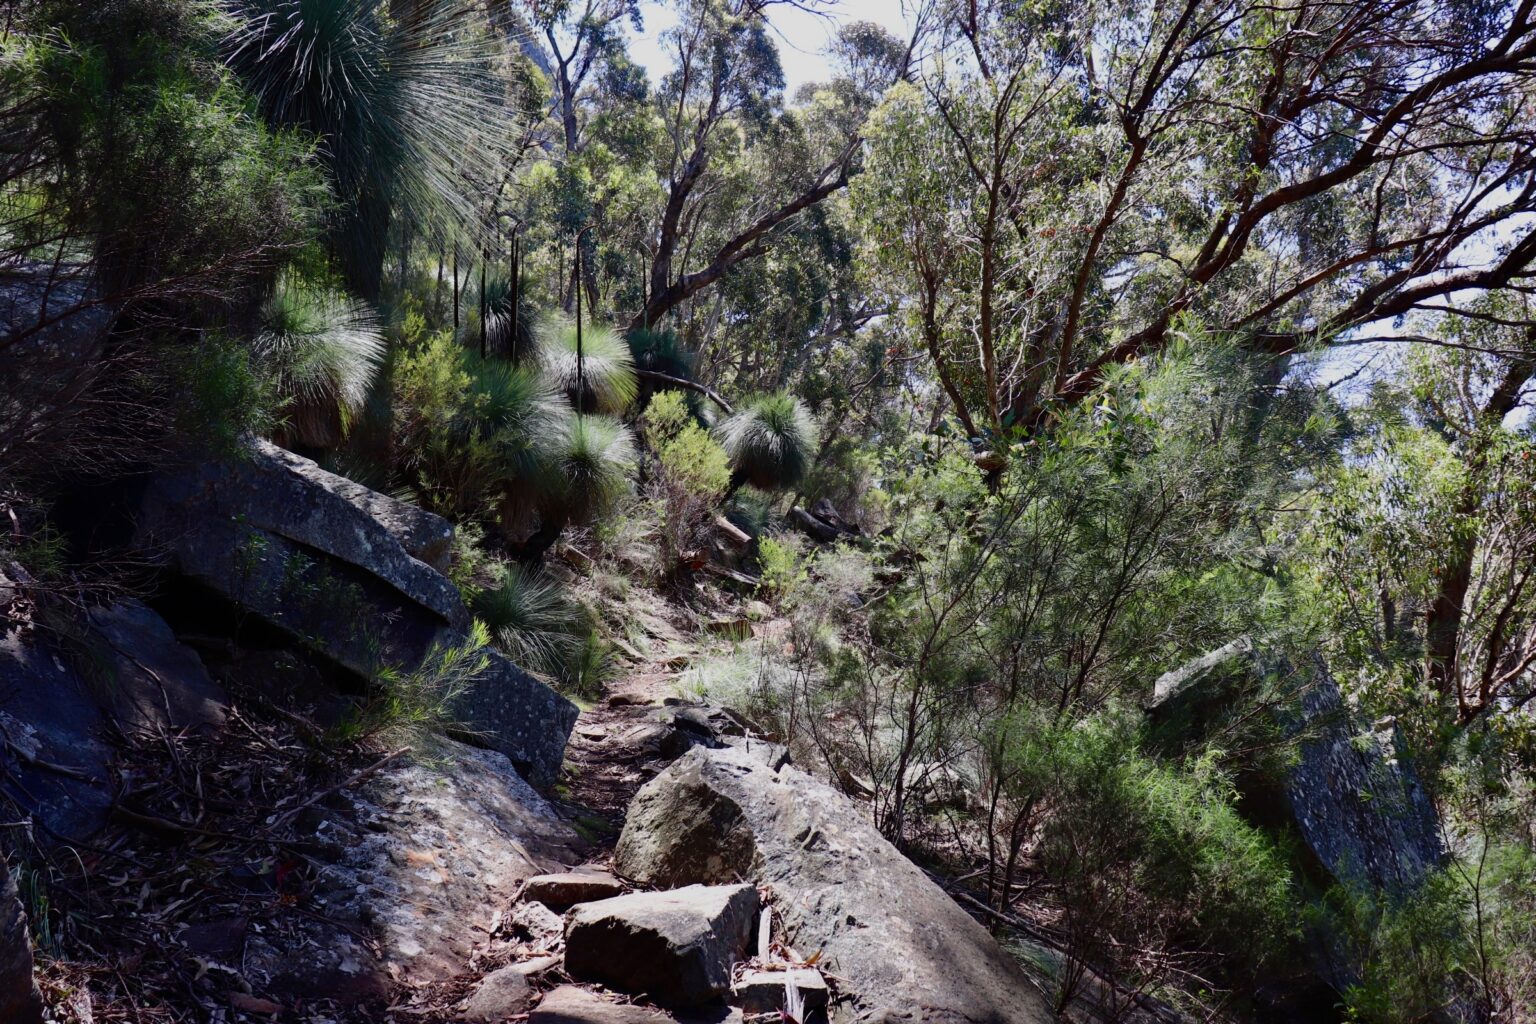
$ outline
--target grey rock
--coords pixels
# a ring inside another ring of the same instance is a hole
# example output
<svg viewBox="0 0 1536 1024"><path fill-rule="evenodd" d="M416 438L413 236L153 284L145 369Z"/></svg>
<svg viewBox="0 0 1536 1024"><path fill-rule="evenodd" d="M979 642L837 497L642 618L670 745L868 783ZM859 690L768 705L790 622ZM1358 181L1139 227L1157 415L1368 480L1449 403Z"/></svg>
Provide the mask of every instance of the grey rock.
<svg viewBox="0 0 1536 1024"><path fill-rule="evenodd" d="M1334 878L1346 884L1363 884L1398 896L1413 891L1444 859L1438 816L1407 755L1400 732L1391 724L1364 726L1351 720L1334 678L1320 664L1302 701L1301 716L1292 726L1302 738L1298 760L1285 778L1285 798L1299 837Z"/></svg>
<svg viewBox="0 0 1536 1024"><path fill-rule="evenodd" d="M77 403L80 388L87 386L102 369L101 355L116 311L100 302L88 268L76 264L12 263L0 268L0 436L8 441L6 454L13 459L23 452L38 461L54 457L63 446L89 456L89 434L75 426L100 411L95 403ZM21 449L9 445L32 436L46 438L42 443L22 441Z"/></svg>
<svg viewBox="0 0 1536 1024"><path fill-rule="evenodd" d="M562 917L540 902L523 902L514 906L506 917L503 927L512 936L536 950L557 950L563 942L564 923Z"/></svg>
<svg viewBox="0 0 1536 1024"><path fill-rule="evenodd" d="M787 1008L788 991L793 990L799 995L799 1005L806 1011L825 1010L829 1000L829 990L819 970L806 968L797 968L786 970L759 970L746 972L733 986L731 1000L748 1014L776 1013Z"/></svg>
<svg viewBox="0 0 1536 1024"><path fill-rule="evenodd" d="M779 743L748 737L726 736L723 740L723 745L716 753L720 759L730 761L742 760L763 765L776 772L791 763L791 756L787 747Z"/></svg>
<svg viewBox="0 0 1536 1024"><path fill-rule="evenodd" d="M223 727L229 699L225 690L210 678L200 658L192 649L180 643L162 618L139 601L127 600L87 612L91 631L87 638L95 664L101 673L110 712L123 731L154 733L162 729L215 731Z"/></svg>
<svg viewBox="0 0 1536 1024"><path fill-rule="evenodd" d="M0 1020L10 1024L39 1024L42 1020L42 1001L33 973L33 960L26 915L19 899L14 878L4 861L0 860L0 930Z"/></svg>
<svg viewBox="0 0 1536 1024"><path fill-rule="evenodd" d="M113 751L105 741L106 721L96 692L72 665L68 654L56 642L33 631L13 628L0 630L0 760L6 776L0 786L33 820L32 838L47 842L75 842L87 839L107 822L115 783L111 767Z"/></svg>
<svg viewBox="0 0 1536 1024"><path fill-rule="evenodd" d="M289 464L295 472L311 475L334 493L348 501L375 520L398 541L407 554L444 575L449 572L455 529L449 521L414 505L376 491L343 477L320 470L308 460L273 446L272 456Z"/></svg>
<svg viewBox="0 0 1536 1024"><path fill-rule="evenodd" d="M490 1024L526 1012L539 998L528 981L526 973L518 970L517 964L496 969L482 979L468 999L462 1017L466 1021Z"/></svg>
<svg viewBox="0 0 1536 1024"><path fill-rule="evenodd" d="M711 879L685 877L691 865L709 871L746 869L745 877L772 888L779 898L775 908L800 949L822 950L821 965L846 982L854 1013L871 1020L885 1013L933 1024L992 1022L1043 1024L1056 1018L1018 965L979 924L881 836L857 805L827 785L791 767L780 769L725 759L720 752L695 749L642 788L630 808L615 860L619 872L642 881L663 876L669 885ZM722 831L696 827L698 819L717 815L734 820ZM690 848L713 842L718 847L712 856Z"/></svg>
<svg viewBox="0 0 1536 1024"><path fill-rule="evenodd" d="M264 441L252 441L244 459L202 463L160 473L148 481L139 500L135 536L137 548L216 592L348 670L370 678L414 672L464 643L470 616L451 581L416 557L366 508L389 503L383 496L362 499L353 483ZM495 652L486 652L486 667L446 705L460 739L504 753L535 782L550 783L557 776L568 737L578 712L575 706Z"/></svg>
<svg viewBox="0 0 1536 1024"><path fill-rule="evenodd" d="M1355 720L1334 679L1316 655L1296 666L1242 638L1158 679L1149 712L1157 744L1176 750L1231 727L1230 722L1246 717L1254 695L1269 691L1296 709L1276 712L1265 725L1278 736L1296 743L1297 760L1284 768L1279 793L1246 785L1245 800L1254 806L1261 820L1278 820L1292 827L1327 882L1396 895L1411 892L1444 857L1437 814L1416 774L1394 725L1364 725Z"/></svg>
<svg viewBox="0 0 1536 1024"><path fill-rule="evenodd" d="M665 888L693 884L728 884L753 879L758 853L754 824L747 820L734 789L720 786L715 777L720 760L685 757L640 790L632 801L613 857L616 872L647 886ZM730 763L751 772L754 763L731 756Z"/></svg>
<svg viewBox="0 0 1536 1024"><path fill-rule="evenodd" d="M273 930L249 935L245 959L247 976L259 990L363 1004L388 994L396 976L428 983L454 977L492 926L496 908L509 905L527 879L578 860L573 848L578 839L551 805L521 778L504 755L444 740L424 764L400 758L349 793L349 808L329 809L313 829L313 839L335 852L314 862L319 875L311 906L317 917L303 920L299 934L281 939ZM561 921L538 904L518 904L541 912L558 940ZM364 934L378 944L378 957L354 933Z"/></svg>
<svg viewBox="0 0 1536 1024"><path fill-rule="evenodd" d="M1257 824L1299 840L1297 866L1318 890L1339 885L1358 894L1397 899L1413 892L1445 858L1438 816L1410 761L1396 725L1359 723L1320 656L1313 655L1295 664L1242 638L1158 679L1149 712L1153 745L1173 752L1241 728L1266 730L1270 739L1291 741L1295 749L1294 761L1237 779L1244 810ZM1340 992L1360 980L1349 942L1328 924L1328 914L1319 914L1307 928L1316 978ZM1266 716L1253 716L1250 711L1262 699L1278 710Z"/></svg>
<svg viewBox="0 0 1536 1024"><path fill-rule="evenodd" d="M580 987L567 985L555 989L546 996L528 1018L528 1024L664 1024L673 1020L669 1015L656 1010L610 1001Z"/></svg>
<svg viewBox="0 0 1536 1024"><path fill-rule="evenodd" d="M578 903L596 901L620 895L624 892L624 885L610 873L593 870L577 870L569 872L536 876L527 882L522 895L522 899L538 902L557 910L563 910Z"/></svg>
<svg viewBox="0 0 1536 1024"><path fill-rule="evenodd" d="M665 1006L696 1006L718 998L730 990L732 964L742 957L750 941L759 905L757 890L751 886L692 886L666 892L636 893L573 907L566 918L566 970L575 979L592 981L648 997Z"/></svg>

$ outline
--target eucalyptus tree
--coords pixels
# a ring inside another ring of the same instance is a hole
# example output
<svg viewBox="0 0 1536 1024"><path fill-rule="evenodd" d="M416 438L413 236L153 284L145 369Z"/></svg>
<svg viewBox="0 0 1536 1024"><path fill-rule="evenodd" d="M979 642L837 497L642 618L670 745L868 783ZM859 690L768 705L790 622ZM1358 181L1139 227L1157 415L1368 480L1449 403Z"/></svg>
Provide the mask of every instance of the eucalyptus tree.
<svg viewBox="0 0 1536 1024"><path fill-rule="evenodd" d="M1239 334L1260 350L1282 356L1410 312L1443 306L1463 289L1529 289L1536 252L1536 115L1532 108L1536 30L1529 2L1470 4L1412 0L1262 4L1241 0L1090 4L1070 0L1046 10L997 2L945 3L937 51L911 85L895 89L869 127L868 172L854 189L872 260L907 313L953 413L972 435L1034 425L1092 393L1108 368L1165 349L1179 313L1196 311L1217 331Z"/></svg>
<svg viewBox="0 0 1536 1024"><path fill-rule="evenodd" d="M777 165L778 174L751 178L751 191L742 191L743 177L723 172L741 166L742 158L762 154L770 165L774 144L781 138L783 74L767 21L773 0L690 0L682 5L680 23L664 36L673 67L659 85L655 101L665 129L657 166L665 198L647 243L649 266L644 302L631 321L631 329L647 329L740 265L768 254L779 231L796 217L844 189L856 170L858 136L813 140L796 167Z"/></svg>
<svg viewBox="0 0 1536 1024"><path fill-rule="evenodd" d="M1340 661L1352 665L1380 705L1417 726L1420 750L1438 750L1445 739L1489 718L1501 720L1500 729L1530 729L1530 719L1520 711L1536 699L1536 423L1536 333L1530 300L1503 291L1466 305L1424 335L1405 334L1400 341L1414 344L1394 378L1378 383L1370 400L1357 414L1352 456L1327 482L1327 500L1318 519L1319 607L1327 609L1336 628L1329 630Z"/></svg>

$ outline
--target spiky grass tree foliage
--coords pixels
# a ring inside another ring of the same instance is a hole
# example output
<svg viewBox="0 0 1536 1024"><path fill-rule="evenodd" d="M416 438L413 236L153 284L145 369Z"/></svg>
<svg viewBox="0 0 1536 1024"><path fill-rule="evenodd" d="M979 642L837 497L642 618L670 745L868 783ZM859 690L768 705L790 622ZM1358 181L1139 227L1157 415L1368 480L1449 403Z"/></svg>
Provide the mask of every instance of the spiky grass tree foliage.
<svg viewBox="0 0 1536 1024"><path fill-rule="evenodd" d="M803 479L813 460L818 443L818 429L812 416L799 400L785 391L756 397L745 407L716 427L716 436L728 455L733 470L732 493L744 483L766 491L788 489Z"/></svg>
<svg viewBox="0 0 1536 1024"><path fill-rule="evenodd" d="M684 380L692 380L693 368L693 356L682 344L675 332L668 330L649 330L636 328L624 337L630 348L637 371L648 371ZM638 403L643 406L655 392L665 388L667 384L642 377L639 381ZM690 406L696 403L697 396L689 393Z"/></svg>
<svg viewBox="0 0 1536 1024"><path fill-rule="evenodd" d="M469 303L469 313L459 339L465 347L480 350L481 344L480 309L486 309L484 346L486 353L519 365L535 364L538 359L538 329L542 316L529 298L529 288L519 289L517 295L518 307L513 309L514 295L510 280L502 274L488 276L482 296L478 287Z"/></svg>
<svg viewBox="0 0 1536 1024"><path fill-rule="evenodd" d="M489 629L498 644L508 656L522 667L548 675L564 676L583 645L584 623L580 608L571 601L561 586L536 568L514 564L502 564L495 569L490 585L476 594L472 602L474 613Z"/></svg>
<svg viewBox="0 0 1536 1024"><path fill-rule="evenodd" d="M493 180L514 132L512 110L494 66L500 45L470 0L417 0L410 17L390 18L388 0L225 0L235 25L225 43L226 59L256 97L263 115L274 125L303 129L316 137L338 201L329 237L349 286L362 296L377 300L391 217L402 213L418 224L447 224L451 231L464 232L479 219L466 183Z"/></svg>
<svg viewBox="0 0 1536 1024"><path fill-rule="evenodd" d="M557 449L541 488L540 527L523 543L520 557L529 562L539 561L568 525L589 523L611 510L630 489L637 465L637 450L631 434L623 424L610 417L577 414L571 417L554 439Z"/></svg>
<svg viewBox="0 0 1536 1024"><path fill-rule="evenodd" d="M637 453L631 433L618 421L608 417L592 415L578 415L571 418L561 437L555 463L557 485L552 496L555 502L550 511L573 523L589 523L609 510L629 491L637 462Z"/></svg>
<svg viewBox="0 0 1536 1024"><path fill-rule="evenodd" d="M551 384L580 412L588 414L620 415L636 401L638 390L633 357L628 344L609 328L584 324L582 329L580 368L579 372L576 325L562 318L549 318L539 328L540 361Z"/></svg>
<svg viewBox="0 0 1536 1024"><path fill-rule="evenodd" d="M253 350L263 370L272 376L285 403L281 412L280 442L310 448L331 448L340 443L356 413L362 408L385 354L385 343L377 317L367 305L331 289L310 285L284 273L263 306L261 328L253 342Z"/></svg>
<svg viewBox="0 0 1536 1024"><path fill-rule="evenodd" d="M516 366L466 353L464 363L471 379L474 413L469 425L474 435L471 443L487 446L491 457L488 467L495 480L487 484L497 495L503 527L513 534L526 531L541 508L558 499L563 487L557 463L574 414L534 368Z"/></svg>

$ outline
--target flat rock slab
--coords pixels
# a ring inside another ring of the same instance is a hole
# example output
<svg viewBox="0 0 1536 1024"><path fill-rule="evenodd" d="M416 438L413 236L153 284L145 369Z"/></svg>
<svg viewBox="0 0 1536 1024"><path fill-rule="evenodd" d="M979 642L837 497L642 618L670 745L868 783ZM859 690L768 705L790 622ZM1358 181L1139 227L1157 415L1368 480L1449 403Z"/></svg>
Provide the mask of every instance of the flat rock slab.
<svg viewBox="0 0 1536 1024"><path fill-rule="evenodd" d="M801 1007L806 1011L825 1010L829 1001L829 990L820 972L808 967L780 971L762 970L748 972L732 987L732 1002L748 1014L775 1013L787 1008L788 992L793 989L798 995Z"/></svg>
<svg viewBox="0 0 1536 1024"><path fill-rule="evenodd" d="M109 710L124 732L158 734L162 729L216 731L224 726L228 695L209 676L198 654L178 641L167 623L156 613L136 600L124 600L109 606L91 609L87 614L91 631L84 641L93 663L106 678Z"/></svg>
<svg viewBox="0 0 1536 1024"><path fill-rule="evenodd" d="M733 1008L715 1008L683 1013L675 1016L653 1008L616 1002L579 987L567 985L557 988L550 992L527 1019L527 1024L674 1024L742 1024L744 1019L740 1010Z"/></svg>
<svg viewBox="0 0 1536 1024"><path fill-rule="evenodd" d="M260 991L362 1004L387 995L396 976L424 983L456 976L492 925L496 908L512 902L525 880L575 860L575 835L502 755L442 740L427 764L403 759L390 764L349 794L350 808L327 809L311 830L314 842L331 852L315 863L319 876L303 941L277 942L253 931L248 938L245 957L247 975ZM547 918L551 938L558 939L560 920L538 904L518 904ZM355 938L358 933L375 940L379 956Z"/></svg>
<svg viewBox="0 0 1536 1024"><path fill-rule="evenodd" d="M665 1006L696 1006L718 998L730 990L732 964L741 958L750 941L759 906L757 890L749 885L715 886L695 885L672 891L634 894L573 906L566 919L566 970L575 979L598 982L633 994L643 994Z"/></svg>
<svg viewBox="0 0 1536 1024"><path fill-rule="evenodd" d="M577 986L562 986L550 992L528 1018L528 1024L666 1024L673 1019L664 1013L647 1008L610 1001Z"/></svg>
<svg viewBox="0 0 1536 1024"><path fill-rule="evenodd" d="M522 894L523 900L539 902L552 909L563 910L576 904L603 900L623 895L624 885L610 873L590 870L578 870L564 873L539 875L529 879Z"/></svg>
<svg viewBox="0 0 1536 1024"><path fill-rule="evenodd" d="M351 672L373 680L439 672L450 651L464 646L472 619L454 584L435 567L446 524L318 467L314 463L262 441L252 441L239 459L206 462L165 471L143 481L133 517L134 546ZM578 708L495 651L485 650L485 667L459 687L444 709L458 739L506 754L525 776L543 785L557 778Z"/></svg>
<svg viewBox="0 0 1536 1024"><path fill-rule="evenodd" d="M859 1018L920 1021L924 1024L1047 1024L1057 1018L1020 967L977 922L878 833L862 808L829 786L789 766L777 771L751 760L700 748L689 752L643 788L632 803L614 856L617 873L648 885L676 885L744 878L772 887L779 899L774 908L801 949L822 951L821 965L841 980Z"/></svg>

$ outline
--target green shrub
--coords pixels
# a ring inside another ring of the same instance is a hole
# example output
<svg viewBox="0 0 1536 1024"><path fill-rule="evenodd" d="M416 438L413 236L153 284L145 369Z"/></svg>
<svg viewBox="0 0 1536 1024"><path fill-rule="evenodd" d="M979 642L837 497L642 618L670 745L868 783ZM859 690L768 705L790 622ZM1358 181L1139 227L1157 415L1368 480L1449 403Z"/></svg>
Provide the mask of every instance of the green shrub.
<svg viewBox="0 0 1536 1024"><path fill-rule="evenodd" d="M281 398L274 379L258 370L247 347L216 335L180 359L167 358L173 387L177 388L178 432L182 437L193 438L217 455L237 455L243 451L246 436L266 436L275 428Z"/></svg>
<svg viewBox="0 0 1536 1024"><path fill-rule="evenodd" d="M809 578L809 569L812 559L807 553L805 543L798 537L789 535L771 536L761 537L758 543L759 574L763 591L775 600L788 600Z"/></svg>
<svg viewBox="0 0 1536 1024"><path fill-rule="evenodd" d="M1004 761L1011 788L1047 810L1035 856L1060 893L1070 955L1082 962L1112 966L1118 978L1157 977L1157 966L1139 963L1135 950L1174 947L1217 961L1222 974L1254 980L1272 958L1288 953L1297 934L1297 889L1285 856L1265 834L1239 816L1230 779L1207 757L1172 766L1141 753L1135 716L1110 710L1075 722L1041 709L1009 732L1014 738Z"/></svg>
<svg viewBox="0 0 1536 1024"><path fill-rule="evenodd" d="M462 642L434 644L420 664L412 669L385 667L378 671L375 690L355 714L338 728L339 739L356 739L398 729L408 734L453 724L451 709L454 702L489 666L490 633L482 623L476 622Z"/></svg>
<svg viewBox="0 0 1536 1024"><path fill-rule="evenodd" d="M647 489L660 510L660 539L662 566L670 571L679 571L707 546L716 509L730 482L730 471L724 450L696 420L681 393L667 390L654 396L646 409L646 437L656 455L656 468Z"/></svg>
<svg viewBox="0 0 1536 1024"><path fill-rule="evenodd" d="M479 517L489 522L499 517L507 531L525 527L536 512L568 500L570 483L559 475L575 426L568 411L555 398L536 371L481 358L459 347L445 331L400 357L394 369L394 444L406 477L426 507L454 518Z"/></svg>

